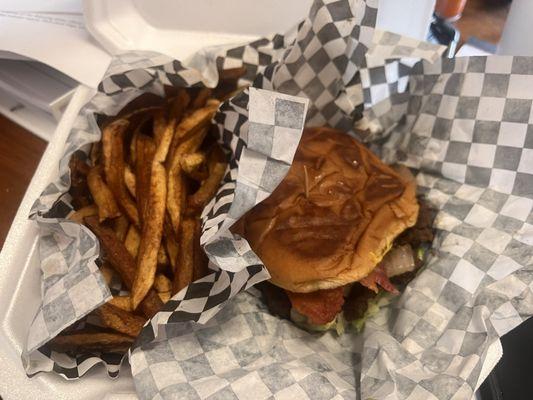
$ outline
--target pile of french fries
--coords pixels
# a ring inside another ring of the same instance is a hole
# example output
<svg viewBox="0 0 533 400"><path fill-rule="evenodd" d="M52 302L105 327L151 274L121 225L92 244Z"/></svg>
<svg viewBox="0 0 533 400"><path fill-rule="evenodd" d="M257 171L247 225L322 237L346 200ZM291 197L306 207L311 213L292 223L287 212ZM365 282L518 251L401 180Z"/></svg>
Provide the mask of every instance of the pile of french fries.
<svg viewBox="0 0 533 400"><path fill-rule="evenodd" d="M88 331L68 328L51 342L52 349L74 352L87 351L126 351L144 325L174 294L208 273L207 258L200 246L200 215L203 208L216 193L226 169L226 157L211 133L211 121L221 102L235 93L238 79L246 70L240 69L222 71L219 86L214 89L179 89L158 104L128 107L111 120L102 123L102 141L94 144L88 157L79 151L70 160L72 204L75 210L68 218L87 226L98 238L101 250L100 269L109 286L118 279L125 295L117 295L93 312L103 329Z"/></svg>

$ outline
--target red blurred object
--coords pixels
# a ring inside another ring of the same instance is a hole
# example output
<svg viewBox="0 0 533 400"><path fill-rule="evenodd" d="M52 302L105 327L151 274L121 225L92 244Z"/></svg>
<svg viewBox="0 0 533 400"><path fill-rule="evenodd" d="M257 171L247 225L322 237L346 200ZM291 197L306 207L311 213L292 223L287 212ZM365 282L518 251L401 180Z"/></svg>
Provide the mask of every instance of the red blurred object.
<svg viewBox="0 0 533 400"><path fill-rule="evenodd" d="M341 310L344 302L343 287L339 287L334 289L328 289L307 293L298 293L286 291L291 302L293 308L301 314L307 316L311 323L317 325L322 325L331 322Z"/></svg>
<svg viewBox="0 0 533 400"><path fill-rule="evenodd" d="M467 0L437 0L435 8L435 13L441 18L448 21L454 21L460 18L463 11L465 7Z"/></svg>

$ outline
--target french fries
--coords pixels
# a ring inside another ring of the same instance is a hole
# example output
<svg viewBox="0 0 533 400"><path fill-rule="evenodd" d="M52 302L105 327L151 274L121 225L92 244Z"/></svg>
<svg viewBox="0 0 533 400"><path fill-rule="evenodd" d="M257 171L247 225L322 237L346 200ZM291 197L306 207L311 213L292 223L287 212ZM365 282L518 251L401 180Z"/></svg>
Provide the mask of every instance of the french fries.
<svg viewBox="0 0 533 400"><path fill-rule="evenodd" d="M155 290L159 293L166 292L170 292L172 289L172 284L171 282L165 275L161 274L157 274L154 282L154 286Z"/></svg>
<svg viewBox="0 0 533 400"><path fill-rule="evenodd" d="M212 119L218 109L222 96L213 97L216 93L226 95L237 88L237 81L244 72L240 68L221 74L221 86L214 89L180 89L171 97L156 106L145 106L121 111L114 119L106 122L102 130L102 141L94 144L88 158L82 153L74 155L70 163L72 183L71 194L76 205L70 219L85 225L97 236L102 254L100 270L107 284L112 286L114 296L91 315L99 320L104 331L92 332L75 327L65 331L52 341L51 347L63 351L125 351L139 334L147 319L153 317L174 294L208 273L207 258L200 245L201 224L200 215L202 208L214 195L226 169L225 155L212 139L206 140Z"/></svg>
<svg viewBox="0 0 533 400"><path fill-rule="evenodd" d="M146 320L136 315L134 315L129 312L115 306L109 303L106 303L98 308L97 313L100 317L104 325L120 333L126 334L131 337L137 337Z"/></svg>
<svg viewBox="0 0 533 400"><path fill-rule="evenodd" d="M115 296L110 300L109 299L108 304L110 304L116 307L125 311L131 312L133 311L131 305L131 300L130 296Z"/></svg>
<svg viewBox="0 0 533 400"><path fill-rule="evenodd" d="M185 89L181 89L178 93L176 97L171 100L169 107L170 109L169 114L169 118L172 120L177 121L181 120L182 117L190 102L190 97Z"/></svg>
<svg viewBox="0 0 533 400"><path fill-rule="evenodd" d="M142 223L146 219L147 215L151 172L151 167L155 152L155 144L153 139L145 135L141 134L137 136L136 159L136 167L135 171L136 177L136 193L137 205Z"/></svg>
<svg viewBox="0 0 533 400"><path fill-rule="evenodd" d="M103 180L98 167L92 167L87 176L87 181L90 192L98 209L99 222L101 222L107 219L115 218L121 215L119 208L111 191Z"/></svg>
<svg viewBox="0 0 533 400"><path fill-rule="evenodd" d="M72 204L75 210L80 209L91 204L90 194L87 182L87 175L90 168L80 154L76 151L72 156L69 162L71 184L70 186L69 193L72 197Z"/></svg>
<svg viewBox="0 0 533 400"><path fill-rule="evenodd" d="M218 107L220 102L216 101L216 102L204 107L199 108L194 111L189 115L184 118L176 128L175 141L179 141L185 139L190 135L195 133L198 130L208 126Z"/></svg>
<svg viewBox="0 0 533 400"><path fill-rule="evenodd" d="M131 290L135 276L135 269L136 271L135 261L123 244L116 236L113 230L109 228L100 225L96 217L93 216L85 218L85 223L93 232L97 236L109 262L109 263L120 276L122 281L126 287ZM140 310L146 317L150 318L158 312L162 305L161 301L154 290L150 290L140 305Z"/></svg>
<svg viewBox="0 0 533 400"><path fill-rule="evenodd" d="M179 266L174 276L173 287L173 294L175 294L188 285L193 280L194 258L193 254L194 248L194 240L196 225L196 221L193 219L185 219L181 225L180 246L180 251L178 254Z"/></svg>
<svg viewBox="0 0 533 400"><path fill-rule="evenodd" d="M140 244L140 235L138 231L134 226L130 226L124 242L124 245L133 258L136 258L138 253L138 249Z"/></svg>
<svg viewBox="0 0 533 400"><path fill-rule="evenodd" d="M161 300L164 304L168 302L172 296L171 292L162 292L158 293L158 295Z"/></svg>
<svg viewBox="0 0 533 400"><path fill-rule="evenodd" d="M208 88L202 88L192 102L192 109L196 109L204 107L206 103L210 97L212 92L212 90Z"/></svg>
<svg viewBox="0 0 533 400"><path fill-rule="evenodd" d="M128 220L125 216L121 216L115 219L114 218L112 225L113 225L113 229L117 237L120 241L124 242L125 239L130 225Z"/></svg>
<svg viewBox="0 0 533 400"><path fill-rule="evenodd" d="M189 176L194 175L201 167L205 163L206 159L205 154L201 152L194 152L196 153L187 154L183 156L180 160L181 167L185 173Z"/></svg>
<svg viewBox="0 0 533 400"><path fill-rule="evenodd" d="M226 164L224 155L219 147L215 147L209 156L208 165L209 174L208 178L203 181L199 189L189 197L189 205L194 209L199 209L205 206L209 200L213 197L217 190L224 175L226 168Z"/></svg>
<svg viewBox="0 0 533 400"><path fill-rule="evenodd" d="M168 124L163 110L161 110L155 114L153 121L153 130L154 138L156 143L160 143L161 140L165 132L165 130Z"/></svg>
<svg viewBox="0 0 533 400"><path fill-rule="evenodd" d="M165 240L164 241L168 256L171 267L172 273L174 273L177 267L177 258L179 250L179 244L173 231L170 223L169 218L165 218L164 227Z"/></svg>
<svg viewBox="0 0 533 400"><path fill-rule="evenodd" d="M136 179L135 175L129 166L126 166L124 172L124 179L127 189L131 196L135 198L136 196Z"/></svg>
<svg viewBox="0 0 533 400"><path fill-rule="evenodd" d="M157 258L162 238L164 218L165 214L167 190L166 171L163 165L172 139L173 130L173 126L168 125L163 134L153 159L150 181L150 188L147 214L147 218L144 222L138 254L136 275L132 288L132 303L133 309L137 308L139 304L153 285L157 266Z"/></svg>
<svg viewBox="0 0 533 400"><path fill-rule="evenodd" d="M69 216L69 219L78 223L83 223L83 219L88 216L97 215L98 215L98 208L96 205L92 204L81 208L74 212Z"/></svg>
<svg viewBox="0 0 533 400"><path fill-rule="evenodd" d="M125 131L129 124L128 120L120 119L111 123L103 129L102 139L104 162L104 169L107 183L124 212L135 226L140 226L139 214L136 205L127 191L124 179L124 160L123 151L124 146L123 141Z"/></svg>
<svg viewBox="0 0 533 400"><path fill-rule="evenodd" d="M69 352L100 351L110 351L125 352L130 347L134 340L131 336L117 333L100 332L78 332L71 334L57 336L49 342L52 350L62 352L71 351Z"/></svg>

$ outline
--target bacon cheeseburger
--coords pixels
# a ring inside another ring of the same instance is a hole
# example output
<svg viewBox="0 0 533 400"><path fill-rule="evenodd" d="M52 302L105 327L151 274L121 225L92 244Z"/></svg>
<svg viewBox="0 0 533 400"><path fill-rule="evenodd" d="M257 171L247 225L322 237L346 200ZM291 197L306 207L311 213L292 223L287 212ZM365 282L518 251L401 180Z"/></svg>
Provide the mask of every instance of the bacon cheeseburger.
<svg viewBox="0 0 533 400"><path fill-rule="evenodd" d="M376 299L382 291L397 293L393 276L401 284L411 279L421 263L424 248L432 241L431 218L427 209L420 206L416 196L416 184L408 168L388 166L362 144L342 132L328 128L314 128L305 130L291 167L286 177L272 195L253 209L241 220L240 231L271 273L271 282L260 286L270 311L309 329L323 330L332 328L342 332L346 321L353 322L359 330L366 319L376 308Z"/></svg>

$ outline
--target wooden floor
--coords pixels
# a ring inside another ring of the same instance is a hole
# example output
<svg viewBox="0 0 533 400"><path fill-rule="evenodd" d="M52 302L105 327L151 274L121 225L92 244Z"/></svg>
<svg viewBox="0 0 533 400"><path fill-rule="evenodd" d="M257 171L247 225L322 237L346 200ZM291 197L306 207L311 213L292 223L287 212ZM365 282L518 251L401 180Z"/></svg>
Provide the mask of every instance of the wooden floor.
<svg viewBox="0 0 533 400"><path fill-rule="evenodd" d="M0 115L0 246L2 246L14 216L22 199L26 189L34 173L40 159L46 147L46 142L38 138L11 121Z"/></svg>
<svg viewBox="0 0 533 400"><path fill-rule="evenodd" d="M46 143L0 115L0 248L3 244L7 233L20 202L42 155L46 147ZM508 5L502 5L500 0L469 0L463 16L456 24L461 31L464 40L473 35L482 40L496 43L499 39L508 10Z"/></svg>

